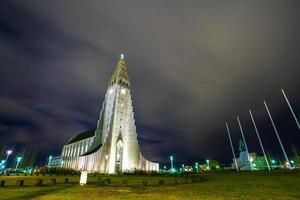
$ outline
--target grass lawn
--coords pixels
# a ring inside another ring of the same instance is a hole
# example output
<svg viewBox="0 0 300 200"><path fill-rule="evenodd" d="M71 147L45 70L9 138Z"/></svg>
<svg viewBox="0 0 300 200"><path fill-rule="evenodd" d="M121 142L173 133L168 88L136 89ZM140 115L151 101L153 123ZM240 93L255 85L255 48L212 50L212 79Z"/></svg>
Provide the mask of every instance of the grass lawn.
<svg viewBox="0 0 300 200"><path fill-rule="evenodd" d="M77 184L62 184L64 178L58 178L56 185L51 185L49 177L43 177L46 185L41 187L31 186L34 184L36 177L0 177L0 180L7 180L7 186L0 188L0 199L9 199L13 200L24 199L39 199L43 200L50 199L55 200L66 199L70 200L77 199L104 199L108 200L115 199L123 199L127 200L136 199L144 200L145 199L150 200L154 199L167 200L188 199L186 200L201 199L216 199L220 200L235 199L241 199L246 200L250 199L283 200L300 199L300 171L275 171L271 172L249 172L235 173L233 172L203 173L199 175L203 181L197 183L181 184L186 178L172 177L149 177L145 176L131 177L126 177L129 186L125 187L122 184L124 177L117 177L111 176L112 185L108 187L98 186L97 183L98 177L89 177L89 184L86 186L80 186ZM16 180L21 178L25 178L25 185L22 187L13 186ZM158 180L164 180L167 185L158 186ZM79 177L73 177L69 180L74 183L78 182ZM149 186L145 187L141 184L143 180L147 180ZM174 185L174 179L178 180L180 184Z"/></svg>

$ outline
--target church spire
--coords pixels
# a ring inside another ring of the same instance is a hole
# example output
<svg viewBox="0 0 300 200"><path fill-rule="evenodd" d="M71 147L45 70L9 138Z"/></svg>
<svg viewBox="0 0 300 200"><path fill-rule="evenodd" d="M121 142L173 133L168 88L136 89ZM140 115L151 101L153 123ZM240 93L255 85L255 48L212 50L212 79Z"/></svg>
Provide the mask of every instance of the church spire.
<svg viewBox="0 0 300 200"><path fill-rule="evenodd" d="M129 88L130 86L130 81L128 76L126 67L125 63L124 56L125 55L121 54L120 59L113 73L108 86L110 87L111 85L118 84L124 87Z"/></svg>

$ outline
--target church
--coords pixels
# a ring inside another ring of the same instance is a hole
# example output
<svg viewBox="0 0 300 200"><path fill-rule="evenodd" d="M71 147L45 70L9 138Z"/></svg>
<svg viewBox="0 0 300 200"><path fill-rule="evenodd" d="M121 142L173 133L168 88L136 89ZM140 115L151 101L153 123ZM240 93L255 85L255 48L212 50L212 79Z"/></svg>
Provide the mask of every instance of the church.
<svg viewBox="0 0 300 200"><path fill-rule="evenodd" d="M62 167L67 168L71 168L77 170L85 170L92 172L108 173L110 174L124 172L133 172L134 170L153 171L159 171L159 164L146 160L141 153L138 142L137 137L134 115L131 95L130 92L130 82L125 64L124 56L122 54L109 82L107 90L101 110L96 129L85 132L71 138L69 140L63 147L61 155L62 159Z"/></svg>

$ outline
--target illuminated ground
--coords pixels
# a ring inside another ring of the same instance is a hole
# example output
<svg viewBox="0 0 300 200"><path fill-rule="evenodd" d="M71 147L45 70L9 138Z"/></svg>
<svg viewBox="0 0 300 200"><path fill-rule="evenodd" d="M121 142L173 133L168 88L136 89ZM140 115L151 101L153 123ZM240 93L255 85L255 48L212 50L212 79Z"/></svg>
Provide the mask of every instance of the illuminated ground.
<svg viewBox="0 0 300 200"><path fill-rule="evenodd" d="M44 180L47 185L42 187L28 186L34 184L36 178L27 177L25 180L25 186L21 188L14 186L15 180L21 178L11 177L0 177L0 180L6 179L8 186L0 189L0 199L54 199L66 199L70 200L77 199L124 199L128 200L135 199L152 199L169 200L186 199L190 200L197 199L247 199L273 199L279 199L283 200L288 199L300 199L300 171L295 171L291 172L287 171L275 172L270 173L266 172L249 172L236 174L231 172L205 173L200 175L202 182L197 183L170 185L158 186L158 180L165 180L165 183L170 184L174 182L174 177L128 177L128 184L136 186L121 187L124 177L111 177L112 182L112 186L108 187L97 186L98 177L90 177L90 185L82 187L76 184L62 184L62 178L58 178L58 184L54 185L49 185L49 180ZM142 180L148 180L149 187L142 187ZM77 183L78 177L74 177L69 180ZM184 182L186 178L175 178L180 182Z"/></svg>

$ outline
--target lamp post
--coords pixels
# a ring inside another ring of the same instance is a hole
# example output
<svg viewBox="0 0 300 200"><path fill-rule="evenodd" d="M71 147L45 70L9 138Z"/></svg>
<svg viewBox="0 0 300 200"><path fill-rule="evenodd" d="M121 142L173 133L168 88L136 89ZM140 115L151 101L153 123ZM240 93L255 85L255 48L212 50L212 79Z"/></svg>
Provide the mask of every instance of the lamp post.
<svg viewBox="0 0 300 200"><path fill-rule="evenodd" d="M48 166L49 167L50 167L52 158L51 154L49 157Z"/></svg>
<svg viewBox="0 0 300 200"><path fill-rule="evenodd" d="M171 168L171 173L173 173L173 158L174 160L173 156L170 156Z"/></svg>
<svg viewBox="0 0 300 200"><path fill-rule="evenodd" d="M210 170L210 165L209 167L210 161L209 159L206 160L207 166L207 170Z"/></svg>
<svg viewBox="0 0 300 200"><path fill-rule="evenodd" d="M7 156L5 160L5 162L6 164L9 157L12 153L14 151L10 150L7 150L6 152Z"/></svg>
<svg viewBox="0 0 300 200"><path fill-rule="evenodd" d="M17 157L17 163L15 169L15 171L17 171L19 164L22 159L22 157Z"/></svg>
<svg viewBox="0 0 300 200"><path fill-rule="evenodd" d="M11 150L7 150L6 153L7 155L5 161L3 165L3 169L6 167L9 156L14 152Z"/></svg>

